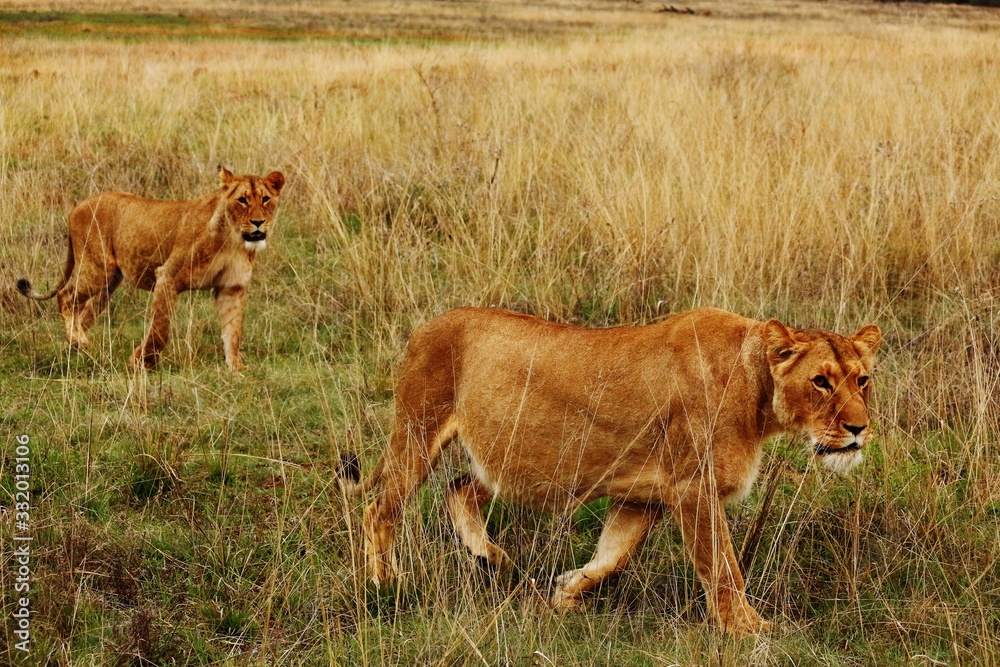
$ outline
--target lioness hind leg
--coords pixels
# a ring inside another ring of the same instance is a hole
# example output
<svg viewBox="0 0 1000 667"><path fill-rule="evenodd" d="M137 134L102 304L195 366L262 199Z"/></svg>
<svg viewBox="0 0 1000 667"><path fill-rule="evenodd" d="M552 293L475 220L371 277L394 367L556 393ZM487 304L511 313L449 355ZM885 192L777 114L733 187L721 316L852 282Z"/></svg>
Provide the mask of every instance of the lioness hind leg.
<svg viewBox="0 0 1000 667"><path fill-rule="evenodd" d="M74 348L86 347L89 342L86 332L80 325L81 317L89 299L69 286L58 291L56 295L58 306L64 322L67 342Z"/></svg>
<svg viewBox="0 0 1000 667"><path fill-rule="evenodd" d="M73 348L83 348L89 344L88 331L96 317L95 313L103 309L100 296L104 290L103 286L93 292L78 283L74 286L68 286L57 292L57 300L60 312L64 320L67 340Z"/></svg>
<svg viewBox="0 0 1000 667"><path fill-rule="evenodd" d="M116 266L108 277L107 286L102 289L98 289L96 293L88 299L79 316L78 326L85 336L99 315L104 311L108 304L111 296L121 284L123 276L120 270Z"/></svg>
<svg viewBox="0 0 1000 667"><path fill-rule="evenodd" d="M490 540L481 508L493 497L493 493L470 475L464 475L450 482L446 497L446 502L453 524L462 542L474 556L484 560L490 567L502 567L510 561L505 552Z"/></svg>
<svg viewBox="0 0 1000 667"><path fill-rule="evenodd" d="M397 415L397 422L388 448L381 461L381 488L375 499L365 510L364 517L365 550L368 573L374 583L379 584L394 579L398 570L392 552L397 526L406 503L424 481L438 461L442 450L457 434L457 426L454 417L450 417L441 425L434 419L415 428L404 415Z"/></svg>
<svg viewBox="0 0 1000 667"><path fill-rule="evenodd" d="M581 568L563 573L557 579L557 586L552 598L552 607L558 610L573 610L581 607L583 594L597 587L604 578L623 569L646 538L649 532L662 515L662 510L658 507L615 502L610 508L593 559Z"/></svg>

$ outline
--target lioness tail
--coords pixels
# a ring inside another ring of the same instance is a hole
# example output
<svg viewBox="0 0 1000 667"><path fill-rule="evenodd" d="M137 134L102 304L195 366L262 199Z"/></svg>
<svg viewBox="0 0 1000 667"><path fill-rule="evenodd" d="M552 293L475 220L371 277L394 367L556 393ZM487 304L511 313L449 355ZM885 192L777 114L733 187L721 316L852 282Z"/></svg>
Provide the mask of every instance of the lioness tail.
<svg viewBox="0 0 1000 667"><path fill-rule="evenodd" d="M19 279L16 284L18 291L26 297L37 301L41 301L51 299L69 280L73 272L75 264L75 259L73 250L72 237L67 237L67 256L62 279L58 285L49 292L43 295L36 292L29 281L24 278Z"/></svg>
<svg viewBox="0 0 1000 667"><path fill-rule="evenodd" d="M377 466L375 471L366 479L362 481L361 476L361 466L359 456L354 452L341 453L339 467L337 473L339 484L346 494L350 496L360 496L366 494L379 484L381 477L381 460Z"/></svg>

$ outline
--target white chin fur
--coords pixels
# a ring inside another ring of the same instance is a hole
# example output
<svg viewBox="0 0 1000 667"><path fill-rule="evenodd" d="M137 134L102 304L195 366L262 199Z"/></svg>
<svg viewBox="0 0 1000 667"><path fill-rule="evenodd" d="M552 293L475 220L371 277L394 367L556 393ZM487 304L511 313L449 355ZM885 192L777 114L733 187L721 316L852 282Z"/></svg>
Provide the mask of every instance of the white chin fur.
<svg viewBox="0 0 1000 667"><path fill-rule="evenodd" d="M839 453L831 453L819 457L825 466L830 469L839 474L847 474L859 464L860 464L863 458L863 453L859 450L853 450L849 452Z"/></svg>
<svg viewBox="0 0 1000 667"><path fill-rule="evenodd" d="M834 452L821 455L814 454L827 468L839 474L847 474L862 462L863 454L861 449L855 449L850 451ZM811 451L815 452L818 441L814 436L811 440ZM856 440L859 447L864 445L864 438L860 437Z"/></svg>
<svg viewBox="0 0 1000 667"><path fill-rule="evenodd" d="M266 240L261 240L259 241L245 241L245 246L248 251L262 251L266 246Z"/></svg>

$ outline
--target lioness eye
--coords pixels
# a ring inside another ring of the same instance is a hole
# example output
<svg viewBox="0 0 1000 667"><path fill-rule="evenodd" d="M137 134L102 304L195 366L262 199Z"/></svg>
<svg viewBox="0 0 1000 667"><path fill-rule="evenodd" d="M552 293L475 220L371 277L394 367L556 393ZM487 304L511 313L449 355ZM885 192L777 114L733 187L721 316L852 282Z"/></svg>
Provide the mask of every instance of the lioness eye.
<svg viewBox="0 0 1000 667"><path fill-rule="evenodd" d="M831 389L831 385L825 376L821 375L816 375L812 380L815 386L821 389L825 389L827 390Z"/></svg>
<svg viewBox="0 0 1000 667"><path fill-rule="evenodd" d="M866 386L869 380L869 376L862 376L858 378L858 384L859 388L862 388Z"/></svg>
<svg viewBox="0 0 1000 667"><path fill-rule="evenodd" d="M245 205L243 206L247 205L247 199L244 197L242 196L237 199L237 200L240 204Z"/></svg>
<svg viewBox="0 0 1000 667"><path fill-rule="evenodd" d="M267 196L263 196L261 200L262 204L265 204L271 199Z"/></svg>

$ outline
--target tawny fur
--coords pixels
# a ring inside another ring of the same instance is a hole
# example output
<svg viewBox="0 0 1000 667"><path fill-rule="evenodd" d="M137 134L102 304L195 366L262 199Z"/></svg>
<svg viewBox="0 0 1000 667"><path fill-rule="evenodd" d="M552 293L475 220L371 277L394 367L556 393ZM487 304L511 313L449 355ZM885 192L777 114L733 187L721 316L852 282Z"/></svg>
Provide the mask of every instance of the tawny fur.
<svg viewBox="0 0 1000 667"><path fill-rule="evenodd" d="M255 252L263 248L277 208L285 177L278 171L263 177L249 175L237 176L220 167L221 189L202 197L185 201L152 200L125 193L106 193L86 199L74 208L68 219L68 251L63 276L57 287L46 295L37 294L26 279L18 281L19 292L38 301L56 296L71 346L87 345L87 333L124 277L142 289L153 291L150 321L145 339L133 352L131 364L153 368L167 342L174 305L179 294L188 290L214 290L227 366L234 371L241 368L240 345L247 286L252 274Z"/></svg>
<svg viewBox="0 0 1000 667"><path fill-rule="evenodd" d="M613 501L592 562L560 576L551 603L560 610L580 607L583 594L626 565L663 512L675 516L696 572L705 589L711 618L730 632L754 632L766 625L748 601L725 519L724 504L747 493L756 475L764 439L783 431L808 435L817 456L842 469L841 456L856 462L869 429L869 377L880 340L880 330L871 324L849 339L829 332L792 330L775 320L760 322L706 307L649 326L590 329L564 325L502 310L459 308L433 320L412 334L398 380L394 434L372 477L355 489L377 491L364 519L367 567L374 582L386 581L397 575L391 547L404 506L437 462L442 451L456 436L469 457L471 473L450 484L446 503L460 538L473 554L497 566L507 557L487 536L481 508L494 495L541 509L569 512L581 504L605 496Z"/></svg>

